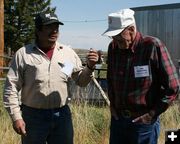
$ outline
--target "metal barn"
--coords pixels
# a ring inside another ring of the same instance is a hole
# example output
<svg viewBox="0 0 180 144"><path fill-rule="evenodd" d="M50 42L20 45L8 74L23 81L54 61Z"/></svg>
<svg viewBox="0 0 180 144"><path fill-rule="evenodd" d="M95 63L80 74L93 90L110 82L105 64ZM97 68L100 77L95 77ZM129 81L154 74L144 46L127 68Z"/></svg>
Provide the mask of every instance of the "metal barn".
<svg viewBox="0 0 180 144"><path fill-rule="evenodd" d="M163 41L167 47L169 51L173 61L177 68L178 68L178 60L180 60L180 3L175 3L177 4L170 4L153 6L149 6L132 8L134 11L135 9L135 16L138 30L144 34L147 35L149 35L157 37Z"/></svg>

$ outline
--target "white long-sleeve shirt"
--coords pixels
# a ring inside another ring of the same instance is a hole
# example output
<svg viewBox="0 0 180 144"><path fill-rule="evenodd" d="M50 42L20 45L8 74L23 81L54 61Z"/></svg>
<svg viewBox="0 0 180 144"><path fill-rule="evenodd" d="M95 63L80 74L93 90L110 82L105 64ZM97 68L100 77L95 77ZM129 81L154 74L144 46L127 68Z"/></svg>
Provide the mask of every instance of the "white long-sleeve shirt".
<svg viewBox="0 0 180 144"><path fill-rule="evenodd" d="M18 119L22 119L19 103L19 99L18 94L20 92L22 104L35 108L43 109L47 109L56 108L64 106L67 102L68 94L68 79L73 78L79 86L86 86L90 81L92 77L92 71L86 67L82 67L81 61L77 55L70 47L56 43L56 44L51 60L34 44L31 44L21 48L18 50L13 58L7 77L4 90L4 94L3 98L5 107L9 113L13 121Z"/></svg>

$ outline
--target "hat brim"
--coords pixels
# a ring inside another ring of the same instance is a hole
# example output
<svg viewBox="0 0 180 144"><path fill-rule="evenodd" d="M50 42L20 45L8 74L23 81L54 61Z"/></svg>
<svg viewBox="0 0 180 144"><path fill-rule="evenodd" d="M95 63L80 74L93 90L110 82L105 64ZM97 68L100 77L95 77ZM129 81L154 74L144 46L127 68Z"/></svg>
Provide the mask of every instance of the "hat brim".
<svg viewBox="0 0 180 144"><path fill-rule="evenodd" d="M114 30L110 29L108 29L101 35L111 36L115 36L122 32L125 28L121 28L123 29L118 29Z"/></svg>
<svg viewBox="0 0 180 144"><path fill-rule="evenodd" d="M63 25L65 24L57 20L52 20L50 21L49 21L43 24L44 25L48 25L54 23L58 23L59 25Z"/></svg>

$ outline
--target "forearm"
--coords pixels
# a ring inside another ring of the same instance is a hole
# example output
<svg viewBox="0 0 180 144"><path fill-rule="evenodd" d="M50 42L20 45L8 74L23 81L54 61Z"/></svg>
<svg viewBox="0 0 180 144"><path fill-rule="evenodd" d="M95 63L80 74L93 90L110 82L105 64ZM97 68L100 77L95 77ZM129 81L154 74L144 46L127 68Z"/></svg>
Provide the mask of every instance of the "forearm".
<svg viewBox="0 0 180 144"><path fill-rule="evenodd" d="M162 113L167 110L167 109L170 105L176 98L178 94L179 88L180 87L178 77L175 66L174 65L166 47L165 48L164 44L160 44L160 45L157 49L157 54L159 58L158 59L158 63L159 77L163 77L159 79L160 83L160 95L161 95L158 103L157 103L155 107L156 115L160 115Z"/></svg>
<svg viewBox="0 0 180 144"><path fill-rule="evenodd" d="M15 121L18 119L22 119L20 108L19 104L20 104L19 100L18 91L17 91L15 86L9 82L9 79L7 78L5 85L3 99L4 106L8 112L12 120Z"/></svg>
<svg viewBox="0 0 180 144"><path fill-rule="evenodd" d="M72 76L76 83L78 85L82 87L84 87L88 85L88 84L91 80L93 76L93 70L89 69L88 67L84 67L81 71L74 73L73 76Z"/></svg>

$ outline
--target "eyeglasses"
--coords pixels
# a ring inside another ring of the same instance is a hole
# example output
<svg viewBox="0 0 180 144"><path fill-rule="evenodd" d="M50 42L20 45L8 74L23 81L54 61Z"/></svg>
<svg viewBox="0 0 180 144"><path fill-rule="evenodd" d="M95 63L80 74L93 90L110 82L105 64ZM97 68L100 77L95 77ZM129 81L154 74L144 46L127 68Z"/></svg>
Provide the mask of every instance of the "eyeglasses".
<svg viewBox="0 0 180 144"><path fill-rule="evenodd" d="M130 26L127 27L120 33L116 35L111 37L111 39L115 39L119 41L122 41L127 39L128 34L128 30Z"/></svg>

